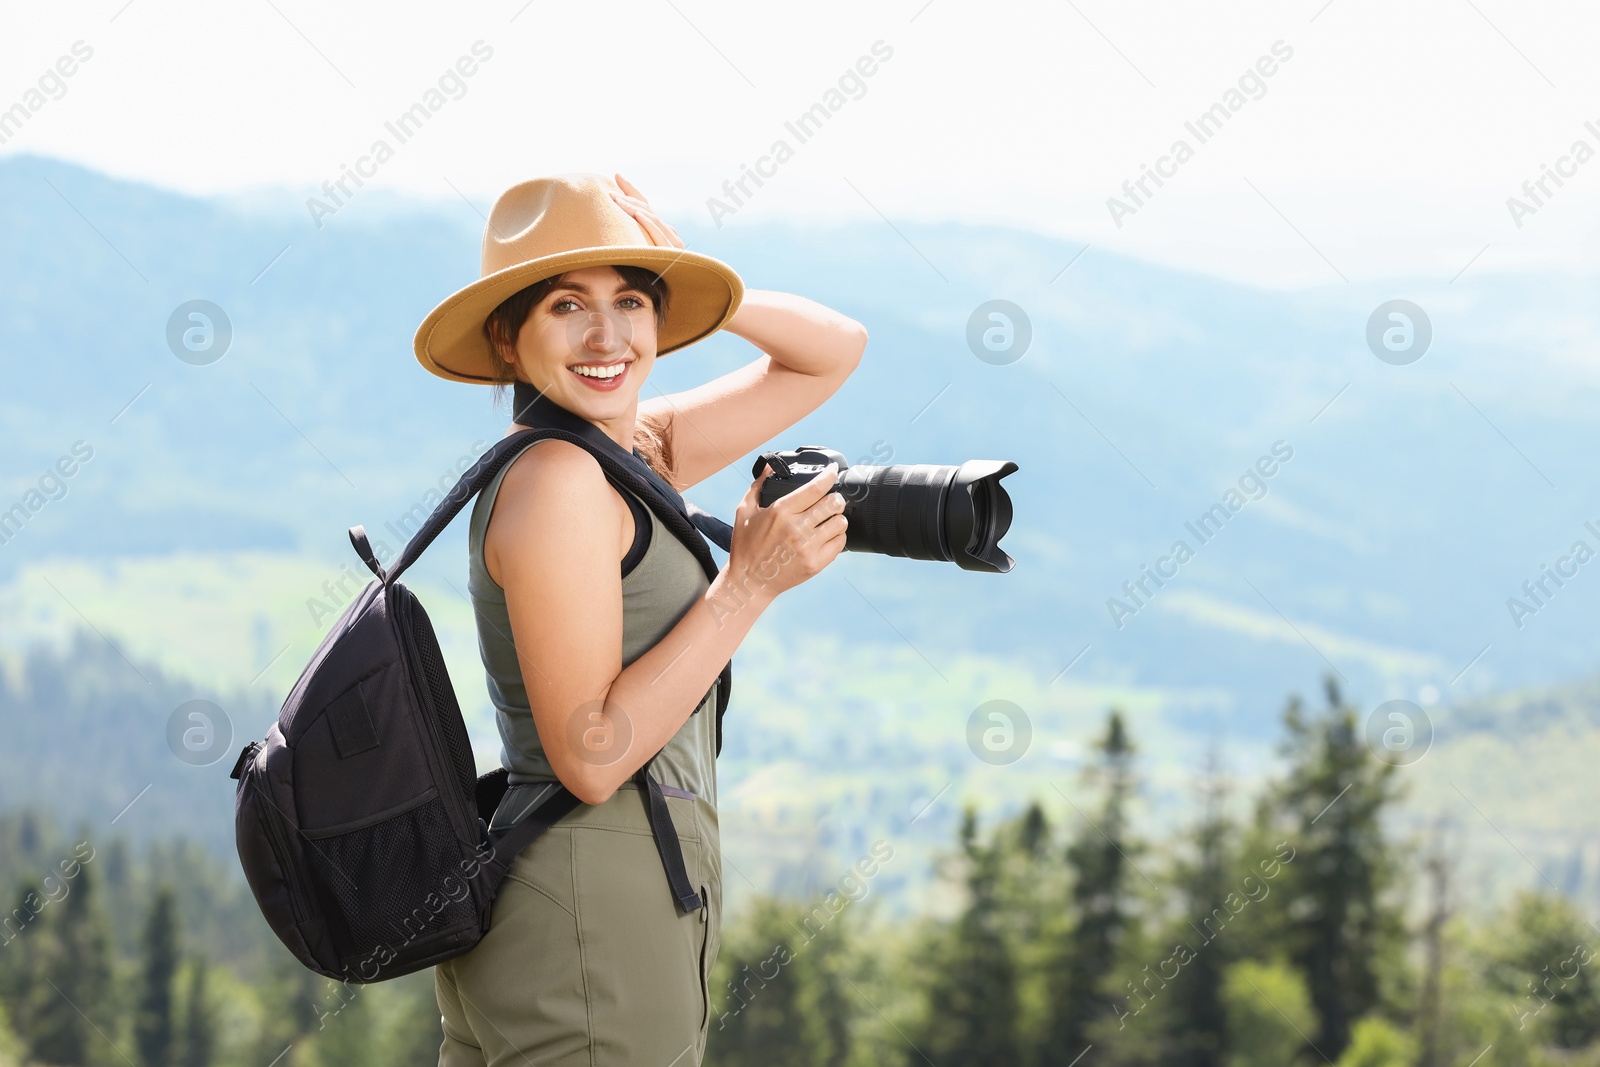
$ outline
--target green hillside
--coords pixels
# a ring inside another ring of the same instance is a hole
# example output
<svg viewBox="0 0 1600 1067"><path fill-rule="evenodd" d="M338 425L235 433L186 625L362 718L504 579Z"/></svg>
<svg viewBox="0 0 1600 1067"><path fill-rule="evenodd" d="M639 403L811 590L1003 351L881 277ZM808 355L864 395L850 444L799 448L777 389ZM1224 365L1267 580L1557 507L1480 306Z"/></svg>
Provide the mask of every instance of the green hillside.
<svg viewBox="0 0 1600 1067"><path fill-rule="evenodd" d="M962 803L1013 812L1035 798L1058 819L1075 817L1063 793L1104 710L1119 706L1141 738L1140 818L1154 831L1180 824L1193 807L1191 784L1214 744L1228 770L1247 788L1275 769L1274 735L1240 728L1197 740L1189 716L1219 699L1215 693L1081 681L1060 665L974 654L927 659L909 642L850 644L829 633L789 639L781 600L740 649L720 771L724 845L745 889L803 892L882 835L898 843L907 859L892 872L891 907L909 913L928 905L933 855L954 830ZM81 693L70 720L94 731L136 731L140 742L118 751L127 776L93 803L111 812L151 781L153 798L170 787L185 829L225 857L231 844L229 760L203 770L179 765L159 742L165 716L182 700L208 694L234 716L234 750L263 731L341 605L338 581L353 592L358 571L347 563L259 552L140 557L102 566L57 558L24 568L0 590L0 612L27 633L53 636L58 657L77 642L97 656L97 687ZM1586 770L1600 758L1600 680L1505 694L1428 708L1436 738L1425 758L1399 770L1406 793L1394 817L1399 832L1420 833L1441 815L1450 821L1476 903L1488 906L1518 887L1553 888L1586 902L1600 902L1600 838ZM411 580L434 620L482 769L498 765L499 747L462 580L439 554L418 567ZM16 804L69 777L79 752L36 722L5 755L5 795ZM1008 700L1025 714L1033 739L1014 762L994 766L975 757L967 731L975 709L989 700ZM177 797L194 788L209 797L215 817L198 823ZM12 640L3 646L8 672L16 679L28 648ZM142 719L128 719L121 693L150 705ZM1238 709L1243 722L1276 717L1277 707ZM147 678L170 693L162 706ZM174 829L154 821L145 831L158 835Z"/></svg>

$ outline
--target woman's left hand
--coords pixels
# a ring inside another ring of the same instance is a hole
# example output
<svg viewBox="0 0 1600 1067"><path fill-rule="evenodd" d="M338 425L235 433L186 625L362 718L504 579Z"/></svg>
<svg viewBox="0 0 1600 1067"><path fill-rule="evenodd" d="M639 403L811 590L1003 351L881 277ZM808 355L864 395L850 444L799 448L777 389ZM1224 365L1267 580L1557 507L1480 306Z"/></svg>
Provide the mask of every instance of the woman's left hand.
<svg viewBox="0 0 1600 1067"><path fill-rule="evenodd" d="M674 228L664 222L650 206L638 188L618 173L614 178L625 195L612 194L612 198L642 226L653 245L663 247L686 248L685 244Z"/></svg>

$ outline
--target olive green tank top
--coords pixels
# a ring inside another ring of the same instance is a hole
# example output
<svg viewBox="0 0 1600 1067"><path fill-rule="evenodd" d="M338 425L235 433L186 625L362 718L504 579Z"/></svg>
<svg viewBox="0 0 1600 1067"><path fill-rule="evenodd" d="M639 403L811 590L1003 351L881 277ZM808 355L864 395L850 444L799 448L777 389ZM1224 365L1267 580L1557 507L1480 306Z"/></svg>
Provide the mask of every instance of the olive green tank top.
<svg viewBox="0 0 1600 1067"><path fill-rule="evenodd" d="M502 743L501 763L508 771L508 784L559 780L549 764L535 726L513 638L503 590L488 573L483 558L484 535L505 474L512 464L508 461L477 497L470 520L468 593L474 609L480 650ZM632 570L622 578L623 619L622 664L625 669L663 638L710 586L708 577L693 553L666 527L652 509L645 507L652 526L647 550ZM656 758L651 770L662 786L681 789L716 804L715 750L718 679Z"/></svg>

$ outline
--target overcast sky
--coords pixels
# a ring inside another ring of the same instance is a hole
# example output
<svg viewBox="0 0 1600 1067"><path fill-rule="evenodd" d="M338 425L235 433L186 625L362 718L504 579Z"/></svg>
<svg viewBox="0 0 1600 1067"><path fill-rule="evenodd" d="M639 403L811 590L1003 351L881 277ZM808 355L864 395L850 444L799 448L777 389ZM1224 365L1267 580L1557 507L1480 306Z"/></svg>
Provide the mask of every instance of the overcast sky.
<svg viewBox="0 0 1600 1067"><path fill-rule="evenodd" d="M1591 3L1494 0L1298 0L1223 4L919 0L882 4L817 0L789 8L714 0L649 0L608 4L513 0L463 4L328 5L307 0L243 0L228 5L167 0L12 5L0 43L0 104L17 121L0 153L36 152L193 193L261 193L297 205L385 140L393 155L361 164L370 176L342 210L373 210L377 187L485 210L499 189L531 176L569 170L622 171L682 228L714 226L712 196L734 209L720 223L857 219L866 227L922 218L1001 222L1226 277L1272 286L1331 284L1400 276L1436 278L1530 266L1594 267L1600 224L1600 158L1572 157L1577 140L1600 152L1600 12ZM759 163L769 176L736 203L722 187ZM786 124L820 103L829 116L804 142ZM418 103L429 115L403 142L386 126ZM1531 201L1522 189L1548 166L1568 173ZM1168 173L1133 199L1122 189L1148 166ZM1185 127L1219 104L1212 130ZM1516 195L1532 209L1515 221L1506 198ZM781 138L793 155L769 158ZM1181 138L1193 155L1169 155Z"/></svg>

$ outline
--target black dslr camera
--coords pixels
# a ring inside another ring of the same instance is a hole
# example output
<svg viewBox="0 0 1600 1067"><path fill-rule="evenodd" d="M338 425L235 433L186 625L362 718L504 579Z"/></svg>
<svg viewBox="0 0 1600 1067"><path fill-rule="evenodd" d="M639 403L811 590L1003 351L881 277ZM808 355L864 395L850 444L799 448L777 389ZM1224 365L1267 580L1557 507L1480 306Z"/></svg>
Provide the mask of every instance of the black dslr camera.
<svg viewBox="0 0 1600 1067"><path fill-rule="evenodd" d="M760 487L759 502L764 508L812 479L832 461L839 466L834 488L846 501L844 512L848 525L845 549L918 559L956 562L963 569L1007 574L1016 562L997 545L1012 521L1011 501L999 480L1018 469L1013 461L971 460L957 466L926 464L851 467L841 452L821 446L802 446L796 450L763 452L754 463L752 478L759 477L764 466L773 470Z"/></svg>

